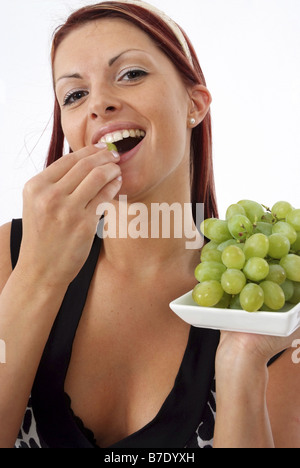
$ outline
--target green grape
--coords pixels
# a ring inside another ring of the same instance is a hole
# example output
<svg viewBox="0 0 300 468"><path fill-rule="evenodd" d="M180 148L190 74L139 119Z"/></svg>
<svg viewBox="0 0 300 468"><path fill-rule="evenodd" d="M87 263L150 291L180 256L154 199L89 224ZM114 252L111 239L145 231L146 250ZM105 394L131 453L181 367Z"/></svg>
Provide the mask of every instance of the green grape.
<svg viewBox="0 0 300 468"><path fill-rule="evenodd" d="M241 310L242 308L240 302L240 295L234 295L233 297L232 295L229 306L230 309L234 309Z"/></svg>
<svg viewBox="0 0 300 468"><path fill-rule="evenodd" d="M202 254L205 254L207 251L217 249L218 245L218 244L212 241L208 241L202 248L200 254L200 261L201 259Z"/></svg>
<svg viewBox="0 0 300 468"><path fill-rule="evenodd" d="M217 219L216 222L212 223L208 226L208 238L214 241L214 242L221 243L231 238L231 235L228 229L227 221Z"/></svg>
<svg viewBox="0 0 300 468"><path fill-rule="evenodd" d="M118 152L118 150L115 144L111 143L106 143L107 147L107 148L109 151L113 151Z"/></svg>
<svg viewBox="0 0 300 468"><path fill-rule="evenodd" d="M226 220L230 219L233 216L237 214L241 214L245 216L246 216L246 212L245 210L241 205L237 204L233 204L229 206L226 212Z"/></svg>
<svg viewBox="0 0 300 468"><path fill-rule="evenodd" d="M293 297L294 293L294 283L290 280L286 279L280 286L282 289L284 293L285 297L285 301L287 302Z"/></svg>
<svg viewBox="0 0 300 468"><path fill-rule="evenodd" d="M300 230L300 209L296 209L292 211L288 213L288 214L286 217L286 221L293 226L296 231L299 232Z"/></svg>
<svg viewBox="0 0 300 468"><path fill-rule="evenodd" d="M201 263L196 267L195 272L195 276L198 281L201 282L212 280L216 280L220 282L222 274L226 271L226 268L222 263L213 261L209 261Z"/></svg>
<svg viewBox="0 0 300 468"><path fill-rule="evenodd" d="M278 264L270 264L269 267L269 273L265 280L268 280L274 282L280 285L285 282L286 278L286 273L284 268Z"/></svg>
<svg viewBox="0 0 300 468"><path fill-rule="evenodd" d="M209 238L208 236L209 228L210 225L217 221L217 218L210 218L206 219L201 223L200 228L201 233L206 237Z"/></svg>
<svg viewBox="0 0 300 468"><path fill-rule="evenodd" d="M272 229L272 233L278 233L283 235L287 237L291 245L292 244L297 240L297 233L293 227L288 223L283 221L279 221L274 225Z"/></svg>
<svg viewBox="0 0 300 468"><path fill-rule="evenodd" d="M289 254L285 256L280 260L280 265L285 269L287 277L287 279L289 279L296 282L300 282L300 256L293 254Z"/></svg>
<svg viewBox="0 0 300 468"><path fill-rule="evenodd" d="M285 219L289 212L293 210L293 209L292 205L288 202L284 201L280 201L276 203L275 203L271 211L273 216L277 219Z"/></svg>
<svg viewBox="0 0 300 468"><path fill-rule="evenodd" d="M297 238L295 242L291 245L291 250L295 251L293 252L299 252L300 254L300 231L298 232L297 233Z"/></svg>
<svg viewBox="0 0 300 468"><path fill-rule="evenodd" d="M201 232L209 239L219 244L220 243L225 241L231 238L231 236L229 230L228 231L227 221L221 220L215 218L211 218L202 222L200 228Z"/></svg>
<svg viewBox="0 0 300 468"><path fill-rule="evenodd" d="M259 310L262 306L264 302L264 292L262 288L258 285L254 283L248 283L241 292L239 297L241 306L243 309L249 312L255 312Z"/></svg>
<svg viewBox="0 0 300 468"><path fill-rule="evenodd" d="M246 259L248 259L252 257L258 257L265 258L268 253L269 247L269 241L267 236L261 233L257 233L255 234L254 234L246 240L244 248L244 252Z"/></svg>
<svg viewBox="0 0 300 468"><path fill-rule="evenodd" d="M220 308L224 309L228 308L231 300L231 295L224 292L223 296L219 302L214 306L212 306L216 308Z"/></svg>
<svg viewBox="0 0 300 468"><path fill-rule="evenodd" d="M203 252L207 250L213 249L217 249L219 244L215 242L211 241L207 242L202 248L202 251L200 252Z"/></svg>
<svg viewBox="0 0 300 468"><path fill-rule="evenodd" d="M217 249L221 252L223 252L225 248L231 245L234 245L242 249L243 249L244 244L239 243L236 239L230 239L218 245Z"/></svg>
<svg viewBox="0 0 300 468"><path fill-rule="evenodd" d="M201 252L201 258L200 256L201 262L207 262L212 261L221 263L222 261L221 256L222 258L222 254L219 250L215 249L208 249Z"/></svg>
<svg viewBox="0 0 300 468"><path fill-rule="evenodd" d="M200 230L209 241L201 250L200 259L201 263L195 268L195 276L199 283L194 289L193 294L194 301L201 306L210 307L241 309L251 312L266 310L284 312L300 302L300 209L294 209L291 204L285 201L280 201L274 204L271 210L252 200L241 200L237 203L231 204L226 211L226 219L208 218L201 223Z"/></svg>
<svg viewBox="0 0 300 468"><path fill-rule="evenodd" d="M238 269L231 269L233 268L226 270L223 274L221 278L221 283L223 290L227 293L232 295L236 295L240 293L246 284L246 278L242 271Z"/></svg>
<svg viewBox="0 0 300 468"><path fill-rule="evenodd" d="M261 233L267 236L270 236L272 233L272 224L265 222L261 222L263 221L255 223L253 231L255 233Z"/></svg>
<svg viewBox="0 0 300 468"><path fill-rule="evenodd" d="M249 237L253 232L253 226L251 222L246 216L242 215L235 215L229 219L228 222L228 228L231 235L236 239L243 241Z"/></svg>
<svg viewBox="0 0 300 468"><path fill-rule="evenodd" d="M247 279L251 281L257 282L261 281L266 278L269 273L269 265L267 261L266 260L259 257L250 257L252 258L248 259L244 267L243 271Z"/></svg>
<svg viewBox="0 0 300 468"><path fill-rule="evenodd" d="M264 304L273 310L278 310L282 308L284 306L285 302L285 296L283 291L279 285L278 284L271 281L263 281L260 285L264 292Z"/></svg>
<svg viewBox="0 0 300 468"><path fill-rule="evenodd" d="M269 248L268 255L271 257L276 259L280 259L289 253L290 247L290 243L286 236L284 236L281 234L276 233L269 236Z"/></svg>
<svg viewBox="0 0 300 468"><path fill-rule="evenodd" d="M267 212L265 212L261 218L261 221L265 223L272 224L276 221L276 220L272 214L273 213Z"/></svg>
<svg viewBox="0 0 300 468"><path fill-rule="evenodd" d="M205 307L212 307L219 303L224 293L223 289L219 281L212 280L210 281L206 281L195 286L194 291L193 289L192 295L194 302L200 306Z"/></svg>
<svg viewBox="0 0 300 468"><path fill-rule="evenodd" d="M283 313L290 311L293 307L293 305L289 303L285 303L283 307L275 311L278 313ZM264 304L260 311L269 312L274 312L274 309L272 309L265 305Z"/></svg>
<svg viewBox="0 0 300 468"><path fill-rule="evenodd" d="M260 221L262 216L266 213L263 207L258 203L254 201L250 200L242 200L237 203L240 205L245 209L247 218L253 223L257 222L255 221Z"/></svg>
<svg viewBox="0 0 300 468"><path fill-rule="evenodd" d="M289 302L293 304L297 304L300 303L300 282L293 282L294 290L293 296L289 299Z"/></svg>
<svg viewBox="0 0 300 468"><path fill-rule="evenodd" d="M242 249L234 245L229 245L231 246L226 247L222 253L222 261L224 265L228 268L238 269L242 269L244 267L245 261L245 255Z"/></svg>

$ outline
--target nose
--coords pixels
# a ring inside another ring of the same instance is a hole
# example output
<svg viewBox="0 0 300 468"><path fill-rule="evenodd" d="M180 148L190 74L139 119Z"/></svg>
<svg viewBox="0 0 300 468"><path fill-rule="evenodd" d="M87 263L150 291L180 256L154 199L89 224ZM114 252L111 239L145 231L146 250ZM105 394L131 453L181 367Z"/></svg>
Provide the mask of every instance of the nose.
<svg viewBox="0 0 300 468"><path fill-rule="evenodd" d="M100 118L104 119L121 110L122 105L120 101L117 97L107 90L102 89L101 91L95 92L92 96L90 95L89 115L92 120L96 120Z"/></svg>

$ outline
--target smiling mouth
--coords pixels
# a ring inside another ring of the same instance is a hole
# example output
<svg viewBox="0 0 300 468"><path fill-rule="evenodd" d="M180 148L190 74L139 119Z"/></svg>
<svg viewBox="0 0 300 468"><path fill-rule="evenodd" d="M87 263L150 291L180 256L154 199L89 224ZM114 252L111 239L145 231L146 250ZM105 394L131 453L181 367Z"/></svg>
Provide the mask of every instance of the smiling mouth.
<svg viewBox="0 0 300 468"><path fill-rule="evenodd" d="M119 131L108 134L101 138L101 143L108 143L116 145L117 150L120 155L124 154L130 151L136 147L144 138L146 134L145 131L138 129L127 130Z"/></svg>

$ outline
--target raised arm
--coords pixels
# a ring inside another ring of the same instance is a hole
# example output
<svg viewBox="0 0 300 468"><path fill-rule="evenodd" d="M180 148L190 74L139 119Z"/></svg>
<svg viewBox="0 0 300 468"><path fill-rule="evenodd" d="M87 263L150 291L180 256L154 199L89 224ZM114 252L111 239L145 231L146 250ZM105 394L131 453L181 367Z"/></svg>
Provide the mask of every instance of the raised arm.
<svg viewBox="0 0 300 468"><path fill-rule="evenodd" d="M98 204L112 199L120 189L120 170L113 155L106 149L87 147L75 153L65 156L26 184L24 191L23 226L23 238L18 263L12 272L10 260L10 224L0 228L0 293L0 338L5 345L7 362L0 364L0 448L13 447L20 428L35 376L43 350L69 284L79 272L88 257L96 231L97 219L96 213Z"/></svg>

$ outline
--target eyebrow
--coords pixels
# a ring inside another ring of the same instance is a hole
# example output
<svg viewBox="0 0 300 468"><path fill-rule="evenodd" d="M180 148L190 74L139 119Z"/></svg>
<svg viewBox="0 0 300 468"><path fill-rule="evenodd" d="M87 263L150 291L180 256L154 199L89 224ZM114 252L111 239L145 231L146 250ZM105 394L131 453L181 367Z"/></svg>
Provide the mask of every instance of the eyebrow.
<svg viewBox="0 0 300 468"><path fill-rule="evenodd" d="M138 52L147 52L140 49L129 49L122 52L116 56L109 60L108 64L110 68L119 58L120 58L125 54L129 52L135 51ZM72 74L67 74L62 76L56 80L56 84L60 81L64 79L83 79L83 78L80 74L76 73Z"/></svg>
<svg viewBox="0 0 300 468"><path fill-rule="evenodd" d="M64 75L57 79L56 82L57 84L60 80L67 79L82 79L82 76L80 74L76 73L72 74L70 74Z"/></svg>
<svg viewBox="0 0 300 468"><path fill-rule="evenodd" d="M140 49L129 49L127 50L126 50L122 52L118 55L110 60L108 63L110 67L120 58L125 54L129 52L135 51L136 52L146 52Z"/></svg>

